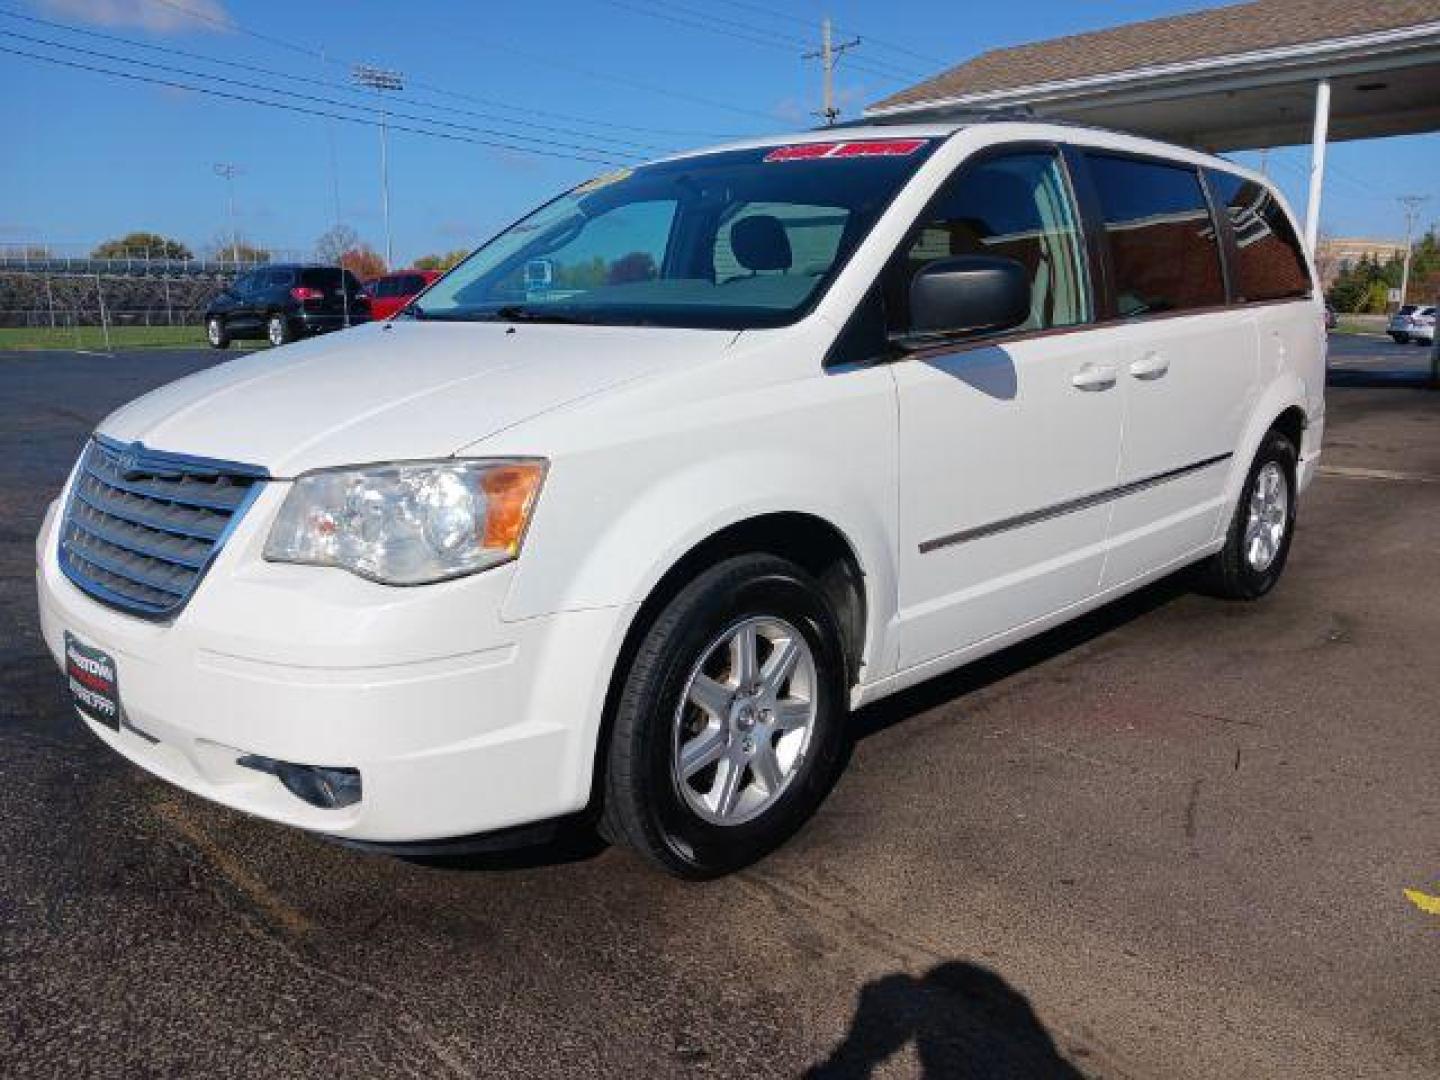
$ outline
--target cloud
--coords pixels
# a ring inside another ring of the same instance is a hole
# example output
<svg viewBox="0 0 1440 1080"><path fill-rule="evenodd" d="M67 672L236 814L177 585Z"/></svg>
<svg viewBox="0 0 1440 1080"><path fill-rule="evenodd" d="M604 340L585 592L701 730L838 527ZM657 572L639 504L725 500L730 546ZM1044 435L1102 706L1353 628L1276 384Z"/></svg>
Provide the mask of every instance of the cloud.
<svg viewBox="0 0 1440 1080"><path fill-rule="evenodd" d="M36 0L36 5L50 14L80 23L112 27L133 27L157 33L221 32L234 23L221 0Z"/></svg>

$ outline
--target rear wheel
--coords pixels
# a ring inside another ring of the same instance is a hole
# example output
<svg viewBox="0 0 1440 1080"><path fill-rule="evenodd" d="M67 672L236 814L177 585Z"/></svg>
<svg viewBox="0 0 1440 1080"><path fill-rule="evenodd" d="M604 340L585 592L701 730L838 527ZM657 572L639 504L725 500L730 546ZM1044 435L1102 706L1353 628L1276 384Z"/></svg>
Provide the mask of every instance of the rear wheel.
<svg viewBox="0 0 1440 1080"><path fill-rule="evenodd" d="M1398 344L1404 344L1408 342L1409 338L1408 334L1396 332L1391 332L1389 336Z"/></svg>
<svg viewBox="0 0 1440 1080"><path fill-rule="evenodd" d="M716 876L753 862L788 838L819 806L842 762L845 743L845 669L837 622L815 582L795 564L765 554L733 557L702 573L667 604L645 635L625 677L616 712L605 771L602 833L674 875L695 879Z"/></svg>
<svg viewBox="0 0 1440 1080"><path fill-rule="evenodd" d="M229 347L231 339L222 319L217 316L211 316L206 323L206 333L208 342L211 347L219 349L225 349Z"/></svg>
<svg viewBox="0 0 1440 1080"><path fill-rule="evenodd" d="M281 313L271 314L267 322L267 338L272 346L279 346L293 341L295 336L289 320Z"/></svg>
<svg viewBox="0 0 1440 1080"><path fill-rule="evenodd" d="M1286 437L1273 430L1266 436L1254 460L1229 527L1224 548L1203 565L1205 591L1224 598L1254 600L1268 593L1278 580L1286 563L1295 525L1297 450Z"/></svg>

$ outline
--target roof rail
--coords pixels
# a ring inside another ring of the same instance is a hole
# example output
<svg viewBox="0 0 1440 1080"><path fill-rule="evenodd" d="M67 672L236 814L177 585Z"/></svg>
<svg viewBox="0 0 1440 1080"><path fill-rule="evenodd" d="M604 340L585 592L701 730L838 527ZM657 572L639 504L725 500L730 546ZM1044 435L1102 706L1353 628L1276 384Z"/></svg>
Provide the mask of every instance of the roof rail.
<svg viewBox="0 0 1440 1080"><path fill-rule="evenodd" d="M859 127L912 125L933 122L975 123L1037 120L1033 107L1025 105L998 107L974 107L941 108L931 111L912 113L892 113L871 117L863 117L834 124L817 126L814 130L842 129Z"/></svg>

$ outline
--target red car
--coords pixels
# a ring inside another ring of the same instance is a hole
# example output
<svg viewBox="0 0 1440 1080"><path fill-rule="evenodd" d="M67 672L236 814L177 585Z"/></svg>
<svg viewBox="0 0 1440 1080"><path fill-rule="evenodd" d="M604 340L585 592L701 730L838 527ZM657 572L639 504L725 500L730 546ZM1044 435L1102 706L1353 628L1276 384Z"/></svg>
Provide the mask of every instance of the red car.
<svg viewBox="0 0 1440 1080"><path fill-rule="evenodd" d="M439 271L427 270L406 270L371 279L364 284L364 292L370 297L371 318L378 321L391 318L415 296L426 288L440 276Z"/></svg>

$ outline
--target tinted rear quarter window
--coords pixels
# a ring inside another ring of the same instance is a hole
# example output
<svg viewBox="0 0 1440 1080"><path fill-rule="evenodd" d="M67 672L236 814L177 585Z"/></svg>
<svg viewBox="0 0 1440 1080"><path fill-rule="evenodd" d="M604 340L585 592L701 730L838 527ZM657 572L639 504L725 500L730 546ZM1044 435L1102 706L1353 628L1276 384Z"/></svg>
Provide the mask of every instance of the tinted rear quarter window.
<svg viewBox="0 0 1440 1080"><path fill-rule="evenodd" d="M1260 183L1220 170L1207 170L1206 176L1217 201L1226 207L1237 245L1236 289L1243 300L1258 301L1308 297L1312 291L1309 273L1300 242L1288 218L1272 191Z"/></svg>
<svg viewBox="0 0 1440 1080"><path fill-rule="evenodd" d="M308 287L326 289L334 289L339 286L340 278L340 268L328 267L308 268L300 271L300 284Z"/></svg>
<svg viewBox="0 0 1440 1080"><path fill-rule="evenodd" d="M1093 153L1086 156L1099 200L1109 247L1119 315L1127 317L1223 305L1226 297L1218 240L1196 169L1187 166Z"/></svg>

